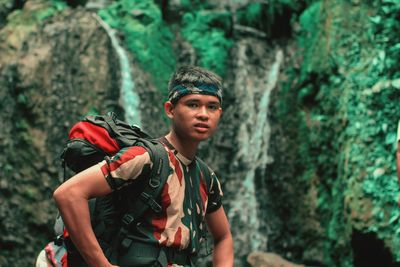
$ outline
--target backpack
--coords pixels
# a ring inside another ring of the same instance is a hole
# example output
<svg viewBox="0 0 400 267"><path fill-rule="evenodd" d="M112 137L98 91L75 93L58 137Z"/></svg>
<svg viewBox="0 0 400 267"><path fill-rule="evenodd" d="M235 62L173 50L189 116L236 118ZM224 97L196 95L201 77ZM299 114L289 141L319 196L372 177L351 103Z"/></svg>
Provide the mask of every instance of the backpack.
<svg viewBox="0 0 400 267"><path fill-rule="evenodd" d="M105 159L107 161L124 147L135 146L143 146L148 152L153 165L147 181L139 191L133 193L129 190L128 195L136 197L128 202L128 206L121 210L117 209L115 203L120 203L121 197L120 189L105 196L89 200L89 206L92 228L104 253L111 263L116 264L116 259L118 255L118 249L122 247L129 247L131 240L125 237L129 235L129 229L132 224L138 222L146 211L150 209L157 213L161 212L161 206L157 200L167 179L172 171L169 165L168 155L163 145L157 140L152 138L138 127L130 125L118 119L115 114L111 112L106 115L88 116L74 125L69 132L69 138L60 157L64 171L64 180L65 182L67 168L76 173L84 170ZM72 266L76 267L87 266L69 237L68 233L63 227L62 219L59 215L56 221L59 234L56 239L47 246L46 254L53 254L61 251L66 254L59 257L64 259L63 263L59 262L53 263L54 267L65 266ZM207 177L211 177L211 173L207 165L198 158L199 168ZM207 188L210 188L210 181L207 181Z"/></svg>
<svg viewBox="0 0 400 267"><path fill-rule="evenodd" d="M115 237L119 232L126 234L130 225L139 219L149 208L157 213L161 211L161 207L157 200L165 182L172 170L169 165L168 155L163 146L159 141L152 138L138 127L130 125L116 118L115 114L111 112L106 115L88 116L74 125L69 132L69 138L61 155L61 160L64 171L64 180L65 182L67 168L76 173L84 170L105 159L107 161L124 147L135 146L143 146L148 152L153 165L148 181L136 198L129 206L129 212L121 215L119 211L114 204L120 200L121 195L116 191L106 196L89 200L89 208L93 230L106 256L111 257L116 242ZM55 241L55 245L64 246L68 254L68 263L72 266L78 266L82 259L69 237L68 232L64 231ZM60 224L60 218L57 223Z"/></svg>

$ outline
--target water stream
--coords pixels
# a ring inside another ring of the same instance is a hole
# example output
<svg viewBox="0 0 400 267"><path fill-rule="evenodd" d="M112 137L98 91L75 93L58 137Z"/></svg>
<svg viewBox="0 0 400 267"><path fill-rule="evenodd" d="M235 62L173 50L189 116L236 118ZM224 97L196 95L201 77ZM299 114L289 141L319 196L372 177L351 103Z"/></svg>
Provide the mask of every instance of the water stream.
<svg viewBox="0 0 400 267"><path fill-rule="evenodd" d="M121 106L125 109L125 121L133 125L141 126L140 101L139 95L135 91L135 87L133 79L131 74L132 72L129 61L128 55L124 48L120 44L118 38L116 37L115 30L111 29L98 15L94 15L106 32L110 39L119 59L121 76L120 101Z"/></svg>
<svg viewBox="0 0 400 267"><path fill-rule="evenodd" d="M272 64L264 75L264 77L257 77L256 71L250 67L246 57L246 46L241 46L238 52L240 58L246 58L239 63L242 69L248 67L246 78L252 75L249 79L251 82L245 93L241 101L244 103L242 108L248 111L243 116L245 117L240 126L239 132L238 145L239 149L237 156L238 161L242 163L242 178L230 210L228 217L241 225L246 226L246 231L242 231L237 238L242 242L252 251L262 250L266 248L267 244L267 237L260 230L261 226L259 212L257 191L255 186L255 182L257 170L264 169L267 164L270 160L268 153L270 134L270 126L267 119L271 92L275 88L278 81L279 71L283 61L283 53L280 49L275 52L275 57ZM250 110L254 109L254 115ZM257 103L255 108L254 103ZM258 86L253 85L258 84Z"/></svg>

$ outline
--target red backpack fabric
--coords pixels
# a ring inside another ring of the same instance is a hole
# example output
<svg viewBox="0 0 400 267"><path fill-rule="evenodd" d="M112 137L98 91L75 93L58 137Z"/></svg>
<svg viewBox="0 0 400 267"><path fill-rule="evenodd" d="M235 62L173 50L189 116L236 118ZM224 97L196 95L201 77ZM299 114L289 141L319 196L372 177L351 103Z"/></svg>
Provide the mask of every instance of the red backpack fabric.
<svg viewBox="0 0 400 267"><path fill-rule="evenodd" d="M88 116L78 122L70 129L69 138L63 151L61 157L62 163L64 170L64 180L66 180L66 170L67 168L77 173L86 169L115 154L125 147L137 145L145 147L154 163L153 170L149 176L149 182L153 181L152 186L146 185L142 193L147 195L146 201L138 197L137 201L132 203L133 209L128 212L136 215L135 218L139 218L147 210L157 208L156 199L159 194L169 174L168 156L163 146L159 141L152 138L138 127L130 125L117 119L114 113L110 113L106 115ZM104 220L100 217L106 213L114 213L113 206L108 204L112 202L114 198L118 198L117 191L106 196L90 200L89 204L92 226L100 245L108 246L110 253L116 249L111 248L108 240L104 243L103 235L110 236L110 233L104 233L110 230L115 230L115 225L120 225L116 232L111 235L117 235L122 223L120 218L116 218L116 222L112 225L104 225ZM48 263L55 267L67 267L67 262L73 265L72 267L82 266L86 266L69 237L68 233L65 228L63 232L57 239L57 240L48 244L45 249ZM105 209L110 208L110 211L105 211ZM100 213L98 209L102 209Z"/></svg>

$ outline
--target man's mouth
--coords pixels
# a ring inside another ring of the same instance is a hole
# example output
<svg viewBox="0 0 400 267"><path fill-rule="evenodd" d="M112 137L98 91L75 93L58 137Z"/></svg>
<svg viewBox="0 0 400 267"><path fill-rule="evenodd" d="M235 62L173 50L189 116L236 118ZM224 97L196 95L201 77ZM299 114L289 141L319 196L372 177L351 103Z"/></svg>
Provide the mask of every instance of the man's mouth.
<svg viewBox="0 0 400 267"><path fill-rule="evenodd" d="M207 132L210 127L206 124L202 123L198 123L194 125L194 127L196 130L197 131L203 133Z"/></svg>
<svg viewBox="0 0 400 267"><path fill-rule="evenodd" d="M196 128L208 128L206 129L211 128L206 124L202 123L198 123L194 125Z"/></svg>

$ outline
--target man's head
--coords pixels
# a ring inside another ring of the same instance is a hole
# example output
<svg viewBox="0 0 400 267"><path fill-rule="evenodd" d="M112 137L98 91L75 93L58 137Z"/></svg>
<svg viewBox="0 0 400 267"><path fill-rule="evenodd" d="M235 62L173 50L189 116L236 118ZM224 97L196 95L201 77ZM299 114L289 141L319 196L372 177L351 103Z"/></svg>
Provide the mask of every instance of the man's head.
<svg viewBox="0 0 400 267"><path fill-rule="evenodd" d="M164 105L166 114L171 120L172 131L175 135L190 141L199 142L207 139L213 134L217 127L222 111L221 105L222 99L222 87L220 77L210 71L198 67L186 66L178 69L172 76L169 83L169 99Z"/></svg>
<svg viewBox="0 0 400 267"><path fill-rule="evenodd" d="M186 95L191 94L197 94L212 95L217 97L222 105L222 88L221 79L219 76L212 72L202 68L194 66L183 66L178 69L171 77L168 86L168 93L169 91L168 99L172 104L176 104L180 98Z"/></svg>

